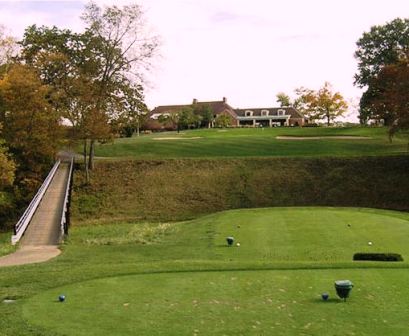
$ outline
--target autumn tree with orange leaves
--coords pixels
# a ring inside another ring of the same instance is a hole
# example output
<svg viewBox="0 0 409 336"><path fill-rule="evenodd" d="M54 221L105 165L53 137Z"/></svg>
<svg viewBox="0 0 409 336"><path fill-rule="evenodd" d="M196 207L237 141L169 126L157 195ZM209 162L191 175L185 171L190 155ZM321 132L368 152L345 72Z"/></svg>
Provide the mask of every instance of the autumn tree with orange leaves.
<svg viewBox="0 0 409 336"><path fill-rule="evenodd" d="M0 121L3 126L2 135L6 142L13 157L17 162L19 169L16 177L17 183L27 191L33 191L38 186L38 182L42 180L44 172L48 170L51 164L55 159L55 155L60 144L60 117L48 102L49 87L42 84L36 72L28 66L15 63L0 82L0 96L1 102Z"/></svg>
<svg viewBox="0 0 409 336"><path fill-rule="evenodd" d="M298 101L302 102L302 112L306 114L311 121L321 120L325 119L328 126L338 117L343 116L346 112L348 108L348 104L339 92L333 92L333 89L330 83L325 82L323 87L317 91L304 88L297 89L296 92L298 95Z"/></svg>

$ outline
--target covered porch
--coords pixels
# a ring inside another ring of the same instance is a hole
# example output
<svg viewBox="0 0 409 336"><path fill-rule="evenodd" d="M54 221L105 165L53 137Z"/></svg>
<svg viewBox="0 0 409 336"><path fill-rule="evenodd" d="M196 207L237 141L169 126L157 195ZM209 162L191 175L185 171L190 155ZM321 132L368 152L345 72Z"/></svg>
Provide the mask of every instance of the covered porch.
<svg viewBox="0 0 409 336"><path fill-rule="evenodd" d="M290 126L289 120L291 116L249 116L247 117L238 117L237 120L237 126L242 126L263 127L271 127L286 126Z"/></svg>

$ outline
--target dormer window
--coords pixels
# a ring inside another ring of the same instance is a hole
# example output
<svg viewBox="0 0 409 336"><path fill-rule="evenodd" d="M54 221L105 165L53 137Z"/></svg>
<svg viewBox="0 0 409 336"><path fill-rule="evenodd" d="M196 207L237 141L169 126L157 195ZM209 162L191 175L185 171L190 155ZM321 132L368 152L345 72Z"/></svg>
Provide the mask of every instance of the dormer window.
<svg viewBox="0 0 409 336"><path fill-rule="evenodd" d="M278 116L284 116L286 111L283 109L279 109L277 113Z"/></svg>
<svg viewBox="0 0 409 336"><path fill-rule="evenodd" d="M261 116L268 116L269 115L269 111L267 110L262 110L261 112Z"/></svg>
<svg viewBox="0 0 409 336"><path fill-rule="evenodd" d="M249 110L247 110L246 112L245 110L245 115L246 117L250 117L253 116L253 111Z"/></svg>

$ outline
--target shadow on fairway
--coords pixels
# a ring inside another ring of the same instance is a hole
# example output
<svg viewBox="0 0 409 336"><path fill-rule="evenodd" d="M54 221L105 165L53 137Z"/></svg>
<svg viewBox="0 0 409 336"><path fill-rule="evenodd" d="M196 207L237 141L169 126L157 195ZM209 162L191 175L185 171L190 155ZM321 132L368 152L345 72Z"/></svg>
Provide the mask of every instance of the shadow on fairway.
<svg viewBox="0 0 409 336"><path fill-rule="evenodd" d="M336 304L343 303L348 303L348 300L345 302L342 300L336 297L332 298L328 298L326 301L324 300L320 297L316 298L315 298L308 300L312 303L329 304Z"/></svg>

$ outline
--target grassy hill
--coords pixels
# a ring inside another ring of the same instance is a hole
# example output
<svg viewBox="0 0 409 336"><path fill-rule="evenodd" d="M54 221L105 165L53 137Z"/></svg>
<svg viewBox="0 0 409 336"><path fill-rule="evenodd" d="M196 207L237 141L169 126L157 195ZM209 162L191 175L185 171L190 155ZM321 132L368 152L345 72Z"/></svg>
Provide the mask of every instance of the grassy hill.
<svg viewBox="0 0 409 336"><path fill-rule="evenodd" d="M409 210L409 180L408 176L409 156L388 157L325 158L257 158L221 160L136 160L102 161L98 162L90 185L84 185L81 173L77 172L74 186L72 211L74 224L88 219L110 221L114 218L148 220L182 220L196 217L200 215L228 209L276 206L354 206L403 210Z"/></svg>
<svg viewBox="0 0 409 336"><path fill-rule="evenodd" d="M187 130L180 133L172 132L157 133L138 137L117 139L112 143L98 145L96 149L96 155L100 157L111 157L116 158L123 157L145 159L192 158L250 157L289 156L348 156L371 155L384 155L399 154L407 152L407 139L396 137L393 142L389 141L386 128L364 128L360 127L346 128L279 128L218 129ZM296 137L307 138L301 140ZM279 137L289 137L284 139Z"/></svg>

